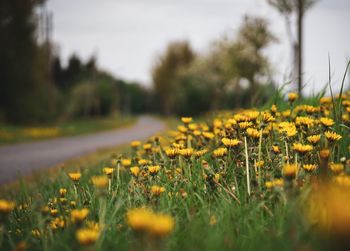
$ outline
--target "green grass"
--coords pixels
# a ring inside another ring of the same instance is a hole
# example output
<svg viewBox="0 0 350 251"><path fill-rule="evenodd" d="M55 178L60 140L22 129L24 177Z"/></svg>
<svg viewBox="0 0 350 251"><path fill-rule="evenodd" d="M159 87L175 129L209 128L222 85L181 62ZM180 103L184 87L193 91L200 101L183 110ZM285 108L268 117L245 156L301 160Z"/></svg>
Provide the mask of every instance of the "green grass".
<svg viewBox="0 0 350 251"><path fill-rule="evenodd" d="M0 144L7 144L23 142L34 141L46 139L67 136L73 136L108 130L119 128L125 126L131 125L135 121L135 117L126 116L114 115L109 117L91 118L82 119L64 122L58 122L54 124L23 126L0 125Z"/></svg>
<svg viewBox="0 0 350 251"><path fill-rule="evenodd" d="M149 152L128 147L113 150L104 155L96 155L82 162L67 162L64 168L56 168L53 175L38 176L29 186L23 181L13 188L9 187L0 193L1 198L16 201L17 207L8 215L1 215L0 242L0 250L13 250L18 243L25 240L28 250L180 250L188 251L211 250L277 250L281 251L308 250L348 250L349 242L340 235L321 231L318 225L310 221L307 213L314 193L321 192L312 185L323 183L314 182L327 178L322 176L322 168L326 168L328 180L335 181L339 175L350 180L349 165L345 165L342 174L332 173L328 167L320 162L319 151L325 148L329 149L331 154L329 160L339 164L342 156L349 161L349 131L344 129L340 132L343 137L340 141L331 144L325 137L324 132L329 130L334 131L338 124L326 128L320 124L311 127L299 126L295 136L286 137L275 128L262 137L256 138L247 135L247 146L241 144L236 148L229 148L227 155L220 157L213 155L214 150L224 146L220 139L224 137L243 139L248 133L237 125L227 125L228 121L234 115L225 113L215 115L224 122L220 125L216 119L203 119L199 122L207 121L208 128L198 127L204 132L208 130L214 133L214 138L208 140L203 134L195 136L194 130L171 137L163 136L150 138L146 143L152 144L153 150ZM146 233L134 231L127 223L126 214L131 208L145 206L155 211L171 215L175 221L175 226L170 233L162 238L152 237ZM88 247L79 244L75 235L77 230L88 225L87 221L97 222L101 229L100 236L96 243ZM165 151L172 142L182 143L187 147L191 146L196 150L207 148L208 152L198 157L189 157L179 151L173 159ZM91 181L92 176L103 175L102 168L110 165L116 169L111 180L111 187L101 189L94 186ZM322 136L321 141L308 154L301 154L291 148L295 142L307 144L306 136L317 134ZM71 201L75 201L77 209L89 208L88 218L81 224L72 223L70 219ZM295 115L286 118L281 115L274 115L278 121L295 121L296 116L308 116L315 120L324 116L323 109L310 114L305 110L297 111ZM344 217L344 228L349 230L348 214L349 198L341 203L341 212L337 208L332 211L334 217ZM57 217L40 211L46 206L58 210L58 215L66 225L54 229L50 223ZM130 172L128 167L120 166L123 158L130 158L132 162L131 166L138 166L148 175L135 177ZM298 104L310 104L319 105L316 97L293 104L278 102L280 109L295 109ZM287 162L300 164L298 172L291 178L284 173L283 168ZM148 165L142 165L137 162L142 158L162 167L156 175L149 174ZM71 181L66 173L70 171L79 171L83 174L78 184ZM280 177L285 185L268 189L264 183ZM165 192L158 197L150 192L153 185L165 187ZM302 164L318 164L319 168L309 173L302 168ZM260 174L254 168L254 164L260 159L265 161ZM260 130L267 126L258 120L254 120L251 126ZM59 199L59 188L64 188L68 191L63 202ZM281 153L271 153L272 145L279 145ZM38 239L32 235L32 229L41 231L41 235ZM332 107L328 105L321 108L331 112L326 116L331 117ZM247 192L247 175L252 191L250 196ZM246 171L246 159L250 169L250 177ZM350 195L349 187L342 187L343 191ZM349 125L349 120L344 119L341 123ZM168 125L176 126L169 118ZM288 160L285 142L288 146ZM219 179L215 181L215 175L219 175ZM346 99L350 101L348 93Z"/></svg>

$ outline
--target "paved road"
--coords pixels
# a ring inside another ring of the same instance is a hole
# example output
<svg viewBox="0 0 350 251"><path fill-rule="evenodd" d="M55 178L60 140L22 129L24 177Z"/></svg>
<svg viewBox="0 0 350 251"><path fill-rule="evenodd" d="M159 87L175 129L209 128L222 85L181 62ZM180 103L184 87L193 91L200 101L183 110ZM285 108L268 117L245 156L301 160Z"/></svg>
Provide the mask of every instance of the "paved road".
<svg viewBox="0 0 350 251"><path fill-rule="evenodd" d="M97 150L101 148L112 147L127 143L133 140L142 140L147 138L160 131L165 129L165 124L159 120L148 116L141 116L134 126L115 130L87 135L60 138L30 143L24 143L0 147L0 185L22 176L29 175L35 170L56 165L74 157L80 156Z"/></svg>

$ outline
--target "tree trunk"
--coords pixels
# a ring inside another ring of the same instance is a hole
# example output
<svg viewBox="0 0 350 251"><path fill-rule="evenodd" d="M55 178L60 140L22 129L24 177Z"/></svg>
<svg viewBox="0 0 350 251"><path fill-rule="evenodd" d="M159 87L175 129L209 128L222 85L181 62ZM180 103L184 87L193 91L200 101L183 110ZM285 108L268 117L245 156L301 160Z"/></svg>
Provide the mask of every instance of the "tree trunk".
<svg viewBox="0 0 350 251"><path fill-rule="evenodd" d="M302 77L303 71L303 60L302 56L303 44L303 19L304 5L303 7L304 0L298 0L298 4L297 23L298 43L297 59L298 83L298 92L301 97L302 92L303 76Z"/></svg>

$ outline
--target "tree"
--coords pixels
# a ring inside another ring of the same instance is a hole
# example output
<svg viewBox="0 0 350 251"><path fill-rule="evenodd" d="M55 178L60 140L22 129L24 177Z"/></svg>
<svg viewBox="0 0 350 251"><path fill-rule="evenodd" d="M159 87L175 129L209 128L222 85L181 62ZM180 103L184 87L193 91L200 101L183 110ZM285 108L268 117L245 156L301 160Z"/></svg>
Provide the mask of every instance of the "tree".
<svg viewBox="0 0 350 251"><path fill-rule="evenodd" d="M153 84L156 94L160 101L162 108L162 112L168 116L173 110L174 106L174 93L176 90L176 82L175 80L177 75L181 70L190 65L193 60L195 55L191 47L188 42L184 41L178 42L173 42L169 44L165 52L158 60L152 70L152 74Z"/></svg>
<svg viewBox="0 0 350 251"><path fill-rule="evenodd" d="M288 37L293 49L294 75L296 75L298 82L298 92L301 96L302 92L303 78L303 24L304 18L306 11L310 9L318 0L267 0L269 4L276 8L280 13L284 16L286 24ZM296 39L293 37L291 25L291 19L293 16L296 17L296 28L297 32Z"/></svg>
<svg viewBox="0 0 350 251"><path fill-rule="evenodd" d="M268 23L264 18L246 16L239 30L237 38L232 41L225 41L222 46L226 49L225 55L226 73L228 79L236 79L236 81L240 82L244 80L248 81L252 96L253 98L256 93L258 85L262 83L260 79L269 75L270 69L270 64L263 52L269 45L277 40L268 28Z"/></svg>
<svg viewBox="0 0 350 251"><path fill-rule="evenodd" d="M43 94L45 87L44 83L45 79L45 65L42 59L43 54L41 49L36 42L36 22L34 10L43 1L29 0L0 0L0 96L0 112L6 120L17 123L43 119L48 114L45 110L44 99L48 96Z"/></svg>

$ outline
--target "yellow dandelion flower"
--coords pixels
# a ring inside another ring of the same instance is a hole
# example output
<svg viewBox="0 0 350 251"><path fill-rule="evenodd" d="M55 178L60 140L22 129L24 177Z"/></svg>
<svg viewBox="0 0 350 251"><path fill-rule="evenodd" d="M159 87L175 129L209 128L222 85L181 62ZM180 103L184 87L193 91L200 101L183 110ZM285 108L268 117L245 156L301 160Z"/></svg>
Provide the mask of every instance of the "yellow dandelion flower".
<svg viewBox="0 0 350 251"><path fill-rule="evenodd" d="M262 168L264 165L265 163L262 159L261 161L257 161L255 164L255 167L260 168Z"/></svg>
<svg viewBox="0 0 350 251"><path fill-rule="evenodd" d="M14 202L2 199L0 199L0 213L4 214L8 214L9 213L15 208L15 204Z"/></svg>
<svg viewBox="0 0 350 251"><path fill-rule="evenodd" d="M79 223L85 220L89 212L90 211L86 208L82 208L84 209L76 209L71 211L71 221L74 223Z"/></svg>
<svg viewBox="0 0 350 251"><path fill-rule="evenodd" d="M198 150L193 153L194 156L196 157L200 157L207 153L209 151L206 149L201 149L203 150Z"/></svg>
<svg viewBox="0 0 350 251"><path fill-rule="evenodd" d="M184 125L179 125L177 128L179 132L184 133L186 133L188 131L187 127L183 126Z"/></svg>
<svg viewBox="0 0 350 251"><path fill-rule="evenodd" d="M152 220L152 224L149 225L149 233L157 237L163 237L171 233L171 232L174 228L175 224L174 218L169 215L165 214L153 214Z"/></svg>
<svg viewBox="0 0 350 251"><path fill-rule="evenodd" d="M154 185L151 187L151 193L156 196L158 196L162 194L164 191L165 193L165 188L160 186Z"/></svg>
<svg viewBox="0 0 350 251"><path fill-rule="evenodd" d="M214 150L213 153L213 157L217 158L218 157L222 157L226 155L228 151L227 148L218 148Z"/></svg>
<svg viewBox="0 0 350 251"><path fill-rule="evenodd" d="M316 144L320 141L321 137L321 135L310 135L312 136L308 136L307 139L308 142L315 145Z"/></svg>
<svg viewBox="0 0 350 251"><path fill-rule="evenodd" d="M204 132L201 134L205 137L204 138L208 139L212 139L216 136L211 132Z"/></svg>
<svg viewBox="0 0 350 251"><path fill-rule="evenodd" d="M188 128L193 131L196 130L197 130L198 126L198 124L194 123L192 123L188 125Z"/></svg>
<svg viewBox="0 0 350 251"><path fill-rule="evenodd" d="M147 151L151 150L152 146L152 144L147 143L149 144L144 144L143 147L144 150Z"/></svg>
<svg viewBox="0 0 350 251"><path fill-rule="evenodd" d="M150 164L151 161L146 159L140 159L138 162L139 165L143 166L149 164Z"/></svg>
<svg viewBox="0 0 350 251"><path fill-rule="evenodd" d="M270 109L273 114L277 113L278 109L276 105L274 104L273 104Z"/></svg>
<svg viewBox="0 0 350 251"><path fill-rule="evenodd" d="M298 169L297 165L295 164L285 164L283 167L283 175L288 178L294 178L296 176Z"/></svg>
<svg viewBox="0 0 350 251"><path fill-rule="evenodd" d="M222 141L223 144L227 147L234 147L240 145L242 142L240 140L236 139L223 138Z"/></svg>
<svg viewBox="0 0 350 251"><path fill-rule="evenodd" d="M299 95L297 93L291 92L293 93L288 93L287 96L289 101L292 102L294 102L297 98L298 100Z"/></svg>
<svg viewBox="0 0 350 251"><path fill-rule="evenodd" d="M191 148L186 148L184 149L179 149L178 151L180 155L184 157L189 158L193 155L194 150Z"/></svg>
<svg viewBox="0 0 350 251"><path fill-rule="evenodd" d="M91 245L95 243L98 239L100 234L99 230L92 229L88 228L83 228L76 231L76 238L80 244L85 245Z"/></svg>
<svg viewBox="0 0 350 251"><path fill-rule="evenodd" d="M132 163L131 159L127 158L126 159L122 159L121 162L122 166L127 167L131 166L131 161Z"/></svg>
<svg viewBox="0 0 350 251"><path fill-rule="evenodd" d="M299 153L302 154L308 153L309 152L313 150L313 146L311 145L304 145L300 143L294 143L293 146L293 150L294 150Z"/></svg>
<svg viewBox="0 0 350 251"><path fill-rule="evenodd" d="M319 120L323 126L328 127L330 127L334 125L335 123L333 119L325 117L321 117Z"/></svg>
<svg viewBox="0 0 350 251"><path fill-rule="evenodd" d="M75 182L79 181L81 177L81 173L79 172L71 172L73 173L68 173L69 178L73 181Z"/></svg>
<svg viewBox="0 0 350 251"><path fill-rule="evenodd" d="M133 176L137 177L138 176L140 172L140 168L138 166L134 166L130 168L130 171Z"/></svg>
<svg viewBox="0 0 350 251"><path fill-rule="evenodd" d="M253 125L252 122L248 122L246 121L244 122L240 122L238 125L240 129L244 130L252 126Z"/></svg>
<svg viewBox="0 0 350 251"><path fill-rule="evenodd" d="M102 189L108 186L108 178L105 176L95 176L91 177L91 180L93 184L96 188L98 188Z"/></svg>
<svg viewBox="0 0 350 251"><path fill-rule="evenodd" d="M339 141L342 137L342 136L334 132L330 131L326 131L324 134L327 140L331 142Z"/></svg>
<svg viewBox="0 0 350 251"><path fill-rule="evenodd" d="M276 154L280 153L281 151L279 147L280 146L274 145L272 147L272 151Z"/></svg>
<svg viewBox="0 0 350 251"><path fill-rule="evenodd" d="M267 112L263 112L262 115L262 121L266 123L269 123L275 121L275 119L271 114Z"/></svg>
<svg viewBox="0 0 350 251"><path fill-rule="evenodd" d="M160 166L159 165L155 165L153 166L148 166L148 172L152 175L153 175L157 174L160 170Z"/></svg>
<svg viewBox="0 0 350 251"><path fill-rule="evenodd" d="M67 189L63 188L60 188L59 191L59 193L61 197L65 197L66 193L67 193Z"/></svg>
<svg viewBox="0 0 350 251"><path fill-rule="evenodd" d="M133 141L130 143L131 147L136 148L140 146L141 144L141 142L139 141Z"/></svg>
<svg viewBox="0 0 350 251"><path fill-rule="evenodd" d="M192 117L182 117L181 120L184 124L188 124L192 122Z"/></svg>
<svg viewBox="0 0 350 251"><path fill-rule="evenodd" d="M260 133L257 129L253 128L247 128L246 133L247 131L247 135L252 138L257 139L260 137Z"/></svg>
<svg viewBox="0 0 350 251"><path fill-rule="evenodd" d="M51 216L55 217L56 216L58 215L58 210L56 209L51 209L50 212Z"/></svg>
<svg viewBox="0 0 350 251"><path fill-rule="evenodd" d="M284 185L284 180L281 178L277 179L273 179L275 180L265 182L265 187L269 189L271 188L278 187L283 187Z"/></svg>
<svg viewBox="0 0 350 251"><path fill-rule="evenodd" d="M144 231L148 229L153 219L153 212L150 210L146 208L137 208L133 209L129 209L126 215L126 220L129 227L136 231Z"/></svg>
<svg viewBox="0 0 350 251"><path fill-rule="evenodd" d="M103 169L103 173L108 176L111 176L113 174L114 170L114 168L108 167L104 167Z"/></svg>
<svg viewBox="0 0 350 251"><path fill-rule="evenodd" d="M303 166L302 166L304 170L309 171L309 172L313 171L317 169L317 165L313 164L303 164Z"/></svg>
<svg viewBox="0 0 350 251"><path fill-rule="evenodd" d="M308 128L313 127L315 124L315 120L313 118L304 116L297 116L295 120L295 124L298 126L304 126Z"/></svg>
<svg viewBox="0 0 350 251"><path fill-rule="evenodd" d="M324 97L320 98L320 103L324 105L327 105L332 103L332 98L330 97Z"/></svg>
<svg viewBox="0 0 350 251"><path fill-rule="evenodd" d="M341 163L330 163L329 166L330 170L335 174L337 174L341 173L344 169L344 165Z"/></svg>

